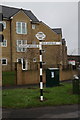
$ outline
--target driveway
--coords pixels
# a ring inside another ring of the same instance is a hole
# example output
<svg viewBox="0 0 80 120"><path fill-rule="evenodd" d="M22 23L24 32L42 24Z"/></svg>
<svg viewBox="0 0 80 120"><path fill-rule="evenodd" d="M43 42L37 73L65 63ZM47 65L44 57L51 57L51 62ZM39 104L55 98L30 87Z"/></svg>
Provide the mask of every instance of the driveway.
<svg viewBox="0 0 80 120"><path fill-rule="evenodd" d="M39 120L40 120L40 118L45 118L47 118L45 120L47 119L48 120L52 118L54 119L57 118L55 119L62 118L60 120L64 118L72 118L76 120L80 117L79 114L80 116L80 112L79 105L75 104L76 105L67 105L59 106L45 107L30 108L20 109L4 109L3 107L2 113L2 117L5 118L9 118L7 119L12 118L26 118L26 119L30 118L31 120L36 119L38 119L39 118Z"/></svg>

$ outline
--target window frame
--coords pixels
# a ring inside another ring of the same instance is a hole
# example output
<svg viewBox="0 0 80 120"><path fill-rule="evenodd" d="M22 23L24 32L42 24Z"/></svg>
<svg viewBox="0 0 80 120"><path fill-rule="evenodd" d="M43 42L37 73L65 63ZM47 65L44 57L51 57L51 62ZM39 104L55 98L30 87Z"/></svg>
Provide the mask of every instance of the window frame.
<svg viewBox="0 0 80 120"><path fill-rule="evenodd" d="M17 58L17 62L19 62L20 59L22 63L22 58Z"/></svg>
<svg viewBox="0 0 80 120"><path fill-rule="evenodd" d="M0 23L4 24L3 25L3 28L6 29L6 22L4 21L0 21Z"/></svg>
<svg viewBox="0 0 80 120"><path fill-rule="evenodd" d="M27 23L25 22L18 22L17 20L16 25L16 33L19 34L27 34ZM23 33L23 25L21 24L25 23L25 33ZM20 23L20 26L21 32L18 31L18 23Z"/></svg>
<svg viewBox="0 0 80 120"><path fill-rule="evenodd" d="M1 61L2 66L3 65L7 65L7 58L2 58ZM5 59L6 60L6 64L3 64L2 61L3 60Z"/></svg>
<svg viewBox="0 0 80 120"><path fill-rule="evenodd" d="M27 70L28 70L28 61L25 59L23 58L17 58L17 62L20 62L18 60L20 59L21 61L22 66L22 70ZM23 64L23 59L24 59L25 63L25 69L24 69Z"/></svg>
<svg viewBox="0 0 80 120"><path fill-rule="evenodd" d="M27 40L16 40L16 44L17 46L20 45L20 44L18 44L18 41L20 41L21 42L21 45L24 45L27 44ZM17 50L16 50L17 52L26 52L26 48L25 49L24 48L20 48L21 51L19 51L19 48L17 47ZM25 42L23 43L23 41ZM24 49L24 50L23 49Z"/></svg>
<svg viewBox="0 0 80 120"><path fill-rule="evenodd" d="M32 28L33 30L36 29L36 25L34 24L32 24Z"/></svg>
<svg viewBox="0 0 80 120"><path fill-rule="evenodd" d="M7 40L2 40L4 41L2 42L1 43L2 48L3 47L7 47ZM5 41L6 41L6 45L3 45L3 42Z"/></svg>

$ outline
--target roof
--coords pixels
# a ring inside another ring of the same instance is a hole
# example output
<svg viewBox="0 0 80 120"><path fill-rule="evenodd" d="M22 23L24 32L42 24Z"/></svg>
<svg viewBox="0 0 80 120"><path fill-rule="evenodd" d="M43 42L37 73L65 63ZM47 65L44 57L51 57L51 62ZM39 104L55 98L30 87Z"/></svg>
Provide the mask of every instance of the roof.
<svg viewBox="0 0 80 120"><path fill-rule="evenodd" d="M62 36L62 29L60 28L53 28L55 29L51 29L58 34L61 34Z"/></svg>
<svg viewBox="0 0 80 120"><path fill-rule="evenodd" d="M33 22L39 22L39 21L35 15L29 10L26 10L12 7L2 6L0 4L0 7L2 7L3 18L5 18L9 19L13 16L18 12L21 10L23 10L23 11L32 21Z"/></svg>

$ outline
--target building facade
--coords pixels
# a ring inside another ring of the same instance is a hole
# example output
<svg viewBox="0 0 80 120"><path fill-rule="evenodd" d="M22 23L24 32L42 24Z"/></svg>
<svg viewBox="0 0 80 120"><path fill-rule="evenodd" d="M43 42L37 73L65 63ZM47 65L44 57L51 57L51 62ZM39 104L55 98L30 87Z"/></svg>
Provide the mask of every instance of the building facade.
<svg viewBox="0 0 80 120"><path fill-rule="evenodd" d="M2 26L4 25L0 24L0 86L2 86L2 62L1 64L2 56L2 50L1 43L3 42L3 38L2 31L3 31ZM0 6L0 21L4 20L2 18L2 8Z"/></svg>
<svg viewBox="0 0 80 120"><path fill-rule="evenodd" d="M2 57L1 62L3 71L10 71L15 69L15 64L16 62L20 62L23 64L22 67L23 70L29 70L38 69L39 67L39 49L37 48L19 48L18 45L29 44L35 44L33 45L39 44L39 40L34 36L39 32L43 32L46 36L45 40L42 41L47 42L60 42L62 43L62 33L61 29L52 29L44 23L43 22L38 20L31 11L27 10L14 8L3 6L2 5L3 21L0 21L0 23L2 23L4 27L3 33L4 37L4 40L1 44L2 48ZM59 64L66 65L67 65L67 57L64 56L67 56L67 53L66 44L60 44L62 45L44 45L43 48L42 52L43 56L43 68L45 69L49 67L58 67ZM25 66L24 68L24 64L25 62ZM65 48L66 50L64 50Z"/></svg>
<svg viewBox="0 0 80 120"><path fill-rule="evenodd" d="M76 67L80 67L80 55L68 55L68 63L76 66Z"/></svg>

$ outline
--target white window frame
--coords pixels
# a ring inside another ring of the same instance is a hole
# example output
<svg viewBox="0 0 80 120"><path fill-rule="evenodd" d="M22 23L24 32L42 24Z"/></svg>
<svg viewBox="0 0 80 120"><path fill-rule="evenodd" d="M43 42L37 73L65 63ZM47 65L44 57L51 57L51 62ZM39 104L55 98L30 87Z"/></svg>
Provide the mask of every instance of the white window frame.
<svg viewBox="0 0 80 120"><path fill-rule="evenodd" d="M28 62L29 61L25 60L25 69L23 67L23 58L22 60L22 70L29 70L28 69Z"/></svg>
<svg viewBox="0 0 80 120"><path fill-rule="evenodd" d="M0 21L1 24L2 22L4 29L6 29L6 22L4 21Z"/></svg>
<svg viewBox="0 0 80 120"><path fill-rule="evenodd" d="M18 58L17 59L17 63L19 59L21 59L22 66L22 70L29 70L28 69L28 62L29 61L25 60L25 69L23 67L23 58Z"/></svg>
<svg viewBox="0 0 80 120"><path fill-rule="evenodd" d="M22 42L21 43L22 46L23 44L23 41L25 41L25 44L24 45L27 44L27 40L20 40L16 40L17 48L17 52L22 52L26 52L26 48L21 48L21 51L19 51L18 46L19 45L21 45L17 43L19 42L18 41Z"/></svg>
<svg viewBox="0 0 80 120"><path fill-rule="evenodd" d="M34 24L32 24L32 29L36 29L36 25Z"/></svg>
<svg viewBox="0 0 80 120"><path fill-rule="evenodd" d="M7 59L6 58L2 58L1 61L2 66L3 65L7 65ZM6 60L6 64L2 64L3 59L4 60Z"/></svg>
<svg viewBox="0 0 80 120"><path fill-rule="evenodd" d="M7 47L7 40L3 40L3 42L1 42L1 46L3 47ZM6 45L3 45L4 41L6 41Z"/></svg>
<svg viewBox="0 0 80 120"><path fill-rule="evenodd" d="M20 59L22 63L22 58L21 58L17 58L17 62L19 62L19 59Z"/></svg>
<svg viewBox="0 0 80 120"><path fill-rule="evenodd" d="M27 34L27 23L26 22L16 22L16 33L19 34ZM20 23L21 25L21 32L18 31L18 23ZM23 24L24 23L25 23L25 33L23 33L22 23Z"/></svg>

